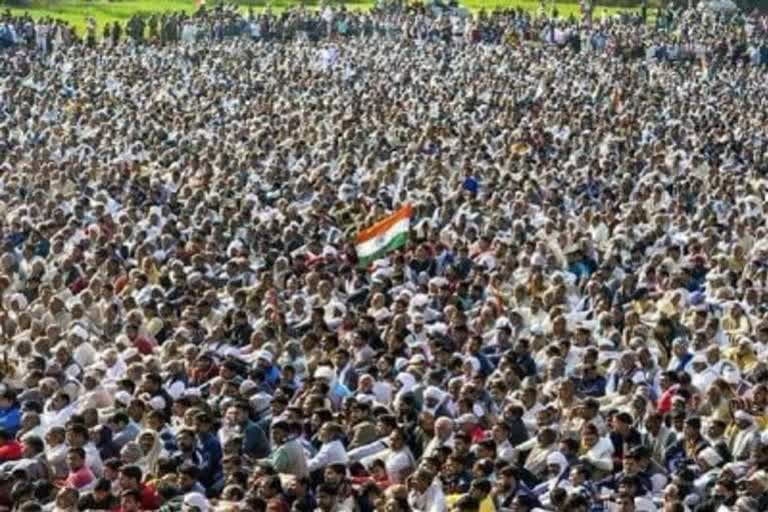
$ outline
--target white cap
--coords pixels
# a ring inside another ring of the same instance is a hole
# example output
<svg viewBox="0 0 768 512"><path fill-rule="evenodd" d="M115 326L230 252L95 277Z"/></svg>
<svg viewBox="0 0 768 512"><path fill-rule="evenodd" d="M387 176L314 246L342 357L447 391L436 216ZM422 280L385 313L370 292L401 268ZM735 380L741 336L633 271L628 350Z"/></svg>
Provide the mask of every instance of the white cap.
<svg viewBox="0 0 768 512"><path fill-rule="evenodd" d="M209 504L207 499L200 493L196 492L192 492L185 495L183 501L183 505L189 507L193 507L197 508L201 512L209 512Z"/></svg>
<svg viewBox="0 0 768 512"><path fill-rule="evenodd" d="M149 406L154 410L159 411L164 410L166 406L166 402L164 398L160 396L154 396L149 402Z"/></svg>
<svg viewBox="0 0 768 512"><path fill-rule="evenodd" d="M120 403L123 404L129 404L131 400L131 395L126 391L118 391L115 395L115 401Z"/></svg>
<svg viewBox="0 0 768 512"><path fill-rule="evenodd" d="M267 350L260 350L256 353L257 359L262 359L270 363L272 363L273 359L273 355Z"/></svg>
<svg viewBox="0 0 768 512"><path fill-rule="evenodd" d="M255 389L258 387L257 383L249 379L246 379L240 384L239 391L241 395L246 394Z"/></svg>

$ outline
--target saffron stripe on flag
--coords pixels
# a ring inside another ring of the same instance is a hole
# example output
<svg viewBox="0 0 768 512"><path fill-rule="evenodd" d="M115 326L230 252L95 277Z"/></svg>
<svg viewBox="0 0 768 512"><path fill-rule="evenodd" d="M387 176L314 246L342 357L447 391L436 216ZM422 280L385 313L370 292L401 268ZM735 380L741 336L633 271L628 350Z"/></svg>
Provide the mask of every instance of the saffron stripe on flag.
<svg viewBox="0 0 768 512"><path fill-rule="evenodd" d="M412 212L412 207L408 204L390 216L376 223L372 226L360 232L356 238L356 244L360 244L370 239L383 234L394 226L398 221L411 218Z"/></svg>

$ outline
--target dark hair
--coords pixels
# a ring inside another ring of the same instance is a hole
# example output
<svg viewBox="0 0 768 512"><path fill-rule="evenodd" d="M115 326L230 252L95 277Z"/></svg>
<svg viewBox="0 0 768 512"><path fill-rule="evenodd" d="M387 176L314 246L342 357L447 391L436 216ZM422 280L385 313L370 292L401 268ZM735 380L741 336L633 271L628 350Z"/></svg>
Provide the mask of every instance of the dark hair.
<svg viewBox="0 0 768 512"><path fill-rule="evenodd" d="M187 476L195 480L199 479L200 472L200 468L197 466L188 462L184 462L177 468L177 473Z"/></svg>
<svg viewBox="0 0 768 512"><path fill-rule="evenodd" d="M86 439L88 439L89 436L87 428L83 424L78 423L68 426L67 431L68 431L74 434L79 435Z"/></svg>
<svg viewBox="0 0 768 512"><path fill-rule="evenodd" d="M116 413L112 416L111 422L116 424L121 423L129 423L130 420L128 415L124 412L121 411Z"/></svg>
<svg viewBox="0 0 768 512"><path fill-rule="evenodd" d="M97 481L97 482L94 488L95 491L105 491L107 492L111 490L111 481L107 479L103 478L102 478Z"/></svg>
<svg viewBox="0 0 768 512"><path fill-rule="evenodd" d="M579 449L580 445L578 441L572 438L568 437L569 438L565 438L561 439L561 443L563 443L570 451L576 453Z"/></svg>
<svg viewBox="0 0 768 512"><path fill-rule="evenodd" d="M455 509L461 511L470 511L475 512L479 510L479 502L473 497L469 495L465 494L458 499L455 504Z"/></svg>
<svg viewBox="0 0 768 512"><path fill-rule="evenodd" d="M327 466L328 470L329 469L335 473L343 475L346 475L346 465L343 463L332 463Z"/></svg>
<svg viewBox="0 0 768 512"><path fill-rule="evenodd" d="M16 391L10 388L6 388L1 394L0 392L0 398L6 399L12 403L16 403L17 399L17 396Z"/></svg>
<svg viewBox="0 0 768 512"><path fill-rule="evenodd" d="M565 506L563 507L567 510L571 510L572 508L584 506L584 507L588 507L588 502L586 498L581 494L574 494L567 497L565 501Z"/></svg>
<svg viewBox="0 0 768 512"><path fill-rule="evenodd" d="M164 501L168 501L179 495L179 491L178 487L171 483L165 481L161 481L157 487L157 493L162 497Z"/></svg>
<svg viewBox="0 0 768 512"><path fill-rule="evenodd" d="M270 489L278 493L282 493L282 484L279 475L271 475L266 477L265 477L262 484L265 489Z"/></svg>
<svg viewBox="0 0 768 512"><path fill-rule="evenodd" d="M120 469L121 474L126 477L134 480L138 483L140 483L143 475L142 471L139 467L134 465L125 466Z"/></svg>
<svg viewBox="0 0 768 512"><path fill-rule="evenodd" d="M36 436L29 436L24 439L23 443L33 448L37 452L35 453L40 453L44 451L45 447L44 441L40 437Z"/></svg>
<svg viewBox="0 0 768 512"><path fill-rule="evenodd" d="M735 481L731 479L725 478L719 478L716 483L722 486L731 492L735 492L737 490L737 486Z"/></svg>
<svg viewBox="0 0 768 512"><path fill-rule="evenodd" d="M476 488L481 491L485 493L490 493L492 486L490 481L486 479L480 479L472 481L471 486Z"/></svg>
<svg viewBox="0 0 768 512"><path fill-rule="evenodd" d="M122 463L120 459L116 458L113 457L104 461L103 465L113 470L118 470L122 467Z"/></svg>
<svg viewBox="0 0 768 512"><path fill-rule="evenodd" d="M482 459L476 462L477 467L482 471L485 476L490 476L493 472L495 468L492 459Z"/></svg>
<svg viewBox="0 0 768 512"><path fill-rule="evenodd" d="M85 459L86 456L85 451L82 447L73 447L68 450L68 454L75 454L79 456L80 458Z"/></svg>
<svg viewBox="0 0 768 512"><path fill-rule="evenodd" d="M325 482L318 485L316 495L318 495L321 493L333 496L337 496L337 490L336 486Z"/></svg>
<svg viewBox="0 0 768 512"><path fill-rule="evenodd" d="M48 502L50 497L52 493L55 488L51 482L43 480L42 480L35 482L33 493L35 498L44 502Z"/></svg>
<svg viewBox="0 0 768 512"><path fill-rule="evenodd" d="M121 493L121 498L124 498L130 496L134 498L137 502L141 502L141 496L139 491L137 490L126 490Z"/></svg>

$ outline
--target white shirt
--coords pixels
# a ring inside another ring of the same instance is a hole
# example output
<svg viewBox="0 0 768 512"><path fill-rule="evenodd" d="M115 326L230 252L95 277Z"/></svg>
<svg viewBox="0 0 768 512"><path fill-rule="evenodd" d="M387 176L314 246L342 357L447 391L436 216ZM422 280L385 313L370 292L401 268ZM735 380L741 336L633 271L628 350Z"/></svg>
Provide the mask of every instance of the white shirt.
<svg viewBox="0 0 768 512"><path fill-rule="evenodd" d="M310 472L323 468L334 463L347 463L349 458L343 444L338 440L334 440L334 441L323 443L318 453L308 461L308 467Z"/></svg>
<svg viewBox="0 0 768 512"><path fill-rule="evenodd" d="M413 490L408 494L408 503L415 512L443 512L446 510L445 503L445 497L440 483L438 479L434 479L432 484L426 490L423 494Z"/></svg>

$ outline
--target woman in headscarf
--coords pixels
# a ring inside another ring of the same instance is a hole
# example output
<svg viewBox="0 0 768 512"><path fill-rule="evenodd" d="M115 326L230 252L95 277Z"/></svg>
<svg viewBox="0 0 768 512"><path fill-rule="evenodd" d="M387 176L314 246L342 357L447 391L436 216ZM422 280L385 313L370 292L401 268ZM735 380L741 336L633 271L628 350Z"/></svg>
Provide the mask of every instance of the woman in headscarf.
<svg viewBox="0 0 768 512"><path fill-rule="evenodd" d="M163 447L158 434L154 430L145 429L138 435L138 444L142 452L142 456L138 463L147 474L157 476L157 464L158 460L163 454Z"/></svg>

